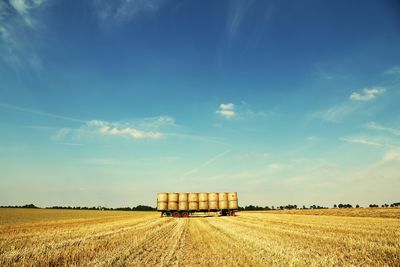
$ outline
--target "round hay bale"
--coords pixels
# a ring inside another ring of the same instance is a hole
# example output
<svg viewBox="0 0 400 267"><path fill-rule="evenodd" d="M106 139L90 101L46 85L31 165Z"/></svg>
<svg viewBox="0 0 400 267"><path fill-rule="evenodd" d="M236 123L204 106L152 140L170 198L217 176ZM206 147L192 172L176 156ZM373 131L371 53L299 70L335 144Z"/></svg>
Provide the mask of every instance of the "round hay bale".
<svg viewBox="0 0 400 267"><path fill-rule="evenodd" d="M218 193L208 193L208 201L218 201Z"/></svg>
<svg viewBox="0 0 400 267"><path fill-rule="evenodd" d="M166 210L168 209L168 205L167 202L157 202L157 210Z"/></svg>
<svg viewBox="0 0 400 267"><path fill-rule="evenodd" d="M189 202L189 203L188 207L189 205L189 210L198 210L199 208L199 203L197 202Z"/></svg>
<svg viewBox="0 0 400 267"><path fill-rule="evenodd" d="M177 193L168 193L168 202L178 202L179 194Z"/></svg>
<svg viewBox="0 0 400 267"><path fill-rule="evenodd" d="M210 201L208 202L209 206L210 211L211 210L215 210L219 209L218 201Z"/></svg>
<svg viewBox="0 0 400 267"><path fill-rule="evenodd" d="M209 202L207 201L199 201L199 210L208 210L209 208Z"/></svg>
<svg viewBox="0 0 400 267"><path fill-rule="evenodd" d="M208 200L208 193L199 193L198 196L199 202L209 201Z"/></svg>
<svg viewBox="0 0 400 267"><path fill-rule="evenodd" d="M180 201L178 204L178 209L181 210L187 210L189 209L188 202L186 201Z"/></svg>
<svg viewBox="0 0 400 267"><path fill-rule="evenodd" d="M237 192L229 192L228 195L228 201L233 201L238 199L237 196Z"/></svg>
<svg viewBox="0 0 400 267"><path fill-rule="evenodd" d="M161 193L157 193L157 201L160 202L167 202L168 200L168 193L162 192Z"/></svg>
<svg viewBox="0 0 400 267"><path fill-rule="evenodd" d="M221 201L227 201L228 199L228 193L223 192L219 192L221 193L218 193L218 200Z"/></svg>
<svg viewBox="0 0 400 267"><path fill-rule="evenodd" d="M219 204L219 209L228 209L229 205L227 200L221 200L217 203Z"/></svg>
<svg viewBox="0 0 400 267"><path fill-rule="evenodd" d="M188 197L189 202L197 202L199 201L198 194L199 193L190 193L189 192Z"/></svg>
<svg viewBox="0 0 400 267"><path fill-rule="evenodd" d="M168 210L178 210L178 202L169 201L168 204Z"/></svg>
<svg viewBox="0 0 400 267"><path fill-rule="evenodd" d="M229 209L238 209L238 201L236 200L230 200L228 205Z"/></svg>
<svg viewBox="0 0 400 267"><path fill-rule="evenodd" d="M184 201L182 202L187 202L188 200L188 193L179 193L179 202L180 202Z"/></svg>

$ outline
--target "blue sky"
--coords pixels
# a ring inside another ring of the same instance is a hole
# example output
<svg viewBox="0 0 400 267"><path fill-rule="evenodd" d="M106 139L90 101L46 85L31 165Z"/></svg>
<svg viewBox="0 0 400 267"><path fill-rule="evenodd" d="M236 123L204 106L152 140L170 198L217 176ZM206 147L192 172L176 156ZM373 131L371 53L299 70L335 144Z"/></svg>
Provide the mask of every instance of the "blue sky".
<svg viewBox="0 0 400 267"><path fill-rule="evenodd" d="M34 203L41 205L80 205L131 206L141 204L155 205L156 191L239 191L240 205L280 205L292 203L300 205L347 203L362 204L399 202L400 167L400 5L394 1L185 1L135 0L103 1L0 0L0 205Z"/></svg>

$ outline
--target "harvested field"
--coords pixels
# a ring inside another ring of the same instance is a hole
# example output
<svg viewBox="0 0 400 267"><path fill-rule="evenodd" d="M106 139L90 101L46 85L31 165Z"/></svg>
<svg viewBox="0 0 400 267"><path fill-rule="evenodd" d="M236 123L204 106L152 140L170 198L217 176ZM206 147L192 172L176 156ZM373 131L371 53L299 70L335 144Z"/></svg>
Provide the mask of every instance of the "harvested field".
<svg viewBox="0 0 400 267"><path fill-rule="evenodd" d="M295 210L271 210L266 212L270 213L283 214L306 215L334 216L357 217L365 217L388 218L396 218L400 219L400 208L345 208L341 209L337 208L335 209L317 209Z"/></svg>
<svg viewBox="0 0 400 267"><path fill-rule="evenodd" d="M61 210L0 209L0 265L37 266L55 265L106 266L132 265L137 266L194 266L203 265L244 266L336 266L351 265L374 266L400 266L400 219L381 216L358 217L334 216L328 212L327 216L292 214L286 214L282 212L242 212L236 217L198 217L186 219L160 218L158 213L152 212L83 211ZM378 211L373 209L364 209L372 213ZM393 213L400 213L400 210L392 210Z"/></svg>

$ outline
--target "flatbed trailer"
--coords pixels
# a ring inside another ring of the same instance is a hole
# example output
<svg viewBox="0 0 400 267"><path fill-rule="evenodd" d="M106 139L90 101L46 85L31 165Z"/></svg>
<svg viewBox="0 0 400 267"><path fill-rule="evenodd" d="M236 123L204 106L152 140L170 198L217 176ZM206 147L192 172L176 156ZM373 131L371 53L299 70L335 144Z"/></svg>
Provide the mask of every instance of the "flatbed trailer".
<svg viewBox="0 0 400 267"><path fill-rule="evenodd" d="M157 210L161 212L161 217L170 216L177 218L181 217L186 218L198 213L208 214L213 213L222 216L236 216L236 214L239 210L237 192L212 192L190 193L162 192L157 194Z"/></svg>
<svg viewBox="0 0 400 267"><path fill-rule="evenodd" d="M237 209L215 209L211 210L160 210L161 212L161 217L169 217L171 216L175 218L187 218L195 214L196 213L204 213L208 214L212 213L216 213L221 216L235 216L238 211Z"/></svg>

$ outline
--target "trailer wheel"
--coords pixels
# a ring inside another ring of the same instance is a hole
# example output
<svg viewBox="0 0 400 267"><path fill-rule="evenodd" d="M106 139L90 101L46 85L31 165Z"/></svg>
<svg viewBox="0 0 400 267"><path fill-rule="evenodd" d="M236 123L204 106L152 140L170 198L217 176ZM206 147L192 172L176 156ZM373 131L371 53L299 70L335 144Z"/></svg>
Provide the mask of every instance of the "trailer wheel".
<svg viewBox="0 0 400 267"><path fill-rule="evenodd" d="M174 212L173 215L174 218L179 218L180 217L180 213L178 212Z"/></svg>
<svg viewBox="0 0 400 267"><path fill-rule="evenodd" d="M183 212L182 215L182 217L187 218L189 217L189 214L187 212Z"/></svg>

